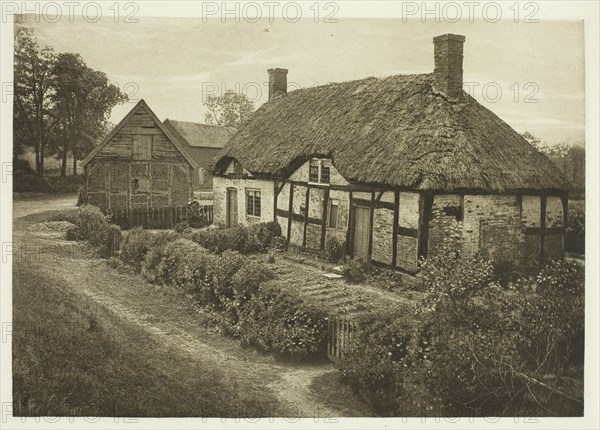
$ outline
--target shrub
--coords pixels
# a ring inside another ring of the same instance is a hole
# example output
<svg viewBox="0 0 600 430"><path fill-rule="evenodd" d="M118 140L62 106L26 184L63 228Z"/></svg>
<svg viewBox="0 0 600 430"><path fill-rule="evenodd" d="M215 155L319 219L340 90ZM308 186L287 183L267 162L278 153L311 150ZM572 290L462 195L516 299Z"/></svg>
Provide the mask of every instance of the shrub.
<svg viewBox="0 0 600 430"><path fill-rule="evenodd" d="M428 370L422 382L439 395L445 407L470 408L488 413L518 413L527 400L523 395L530 381L525 378L538 379L549 373L560 374L573 362L576 339L583 334L583 270L575 263L566 262L554 263L544 268L532 279L523 277L507 290L495 281L493 264L483 259L467 260L448 254L434 258L423 266L423 276L429 289L421 305L425 322L422 327L423 336L430 338L430 351L422 368ZM538 413L548 407L535 403L528 406ZM500 409L490 411L490 402Z"/></svg>
<svg viewBox="0 0 600 430"><path fill-rule="evenodd" d="M229 228L213 228L207 229L193 233L191 239L210 251L219 254L227 250L237 251L241 253L247 253L259 251L265 251L270 245L281 233L281 229L278 223L274 222L263 223L255 224L249 227L239 225Z"/></svg>
<svg viewBox="0 0 600 430"><path fill-rule="evenodd" d="M126 233L121 245L120 259L125 263L133 267L136 272L140 272L142 265L147 253L149 252L153 239L153 234L139 227L137 227Z"/></svg>
<svg viewBox="0 0 600 430"><path fill-rule="evenodd" d="M158 266L158 277L164 284L171 285L189 292L195 291L194 274L196 266L201 264L203 255L206 251L199 245L188 239L180 238L165 245L163 251L163 256Z"/></svg>
<svg viewBox="0 0 600 430"><path fill-rule="evenodd" d="M281 228L277 221L270 221L272 222L261 223L253 225L250 230L249 236L255 236L257 240L259 248L258 250L263 251L267 249L275 238L281 236Z"/></svg>
<svg viewBox="0 0 600 430"><path fill-rule="evenodd" d="M238 306L243 306L258 293L259 288L262 283L269 281L275 278L275 274L269 267L262 263L254 261L250 261L239 269L232 278L231 283L235 300Z"/></svg>
<svg viewBox="0 0 600 430"><path fill-rule="evenodd" d="M242 342L287 355L299 357L314 356L323 352L326 341L326 315L303 302L300 298L288 292L277 284L277 279L269 282L261 284L257 292L240 311L239 331Z"/></svg>
<svg viewBox="0 0 600 430"><path fill-rule="evenodd" d="M223 309L233 306L232 303L234 299L234 292L232 282L234 276L239 269L247 263L246 258L241 255L236 251L226 250L219 257L215 258L212 265L207 268L207 276L208 280L212 285L214 293L217 299L217 304Z"/></svg>
<svg viewBox="0 0 600 430"><path fill-rule="evenodd" d="M192 234L191 239L209 251L220 254L226 250L234 250L240 252L246 252L246 244L248 237L248 229L240 225L229 228L211 228L199 231Z"/></svg>
<svg viewBox="0 0 600 430"><path fill-rule="evenodd" d="M532 278L521 278L503 288L497 281L492 263L484 259L461 259L459 247L451 240L442 245L443 252L435 253L421 265L421 275L428 290L416 309L418 318L406 325L397 314L368 314L360 319L356 343L342 360L340 367L344 380L367 397L381 415L405 415L412 406L417 414L426 407L444 408L459 416L469 414L501 415L536 414L576 415L581 413L579 407L556 402L550 392L544 392L537 398L528 395L532 381L544 381L547 375L562 375L583 362L584 270L576 263L566 261L549 264ZM562 390L556 378L552 383L554 389Z"/></svg>
<svg viewBox="0 0 600 430"><path fill-rule="evenodd" d="M189 221L181 221L175 225L174 230L177 233L182 234L190 231L190 224L187 222Z"/></svg>
<svg viewBox="0 0 600 430"><path fill-rule="evenodd" d="M350 260L343 266L342 273L347 282L352 283L360 283L364 281L369 273L371 273L372 269L371 265L369 262L359 259L355 260Z"/></svg>
<svg viewBox="0 0 600 430"><path fill-rule="evenodd" d="M283 251L287 249L288 245L287 239L285 237L281 236L276 236L271 242L271 248L278 250L282 250Z"/></svg>
<svg viewBox="0 0 600 430"><path fill-rule="evenodd" d="M160 232L153 234L148 250L141 265L141 273L146 279L152 282L160 282L158 267L164 255L165 247L168 243L175 241L179 236L178 234L172 231L160 231Z"/></svg>
<svg viewBox="0 0 600 430"><path fill-rule="evenodd" d="M416 323L399 318L397 312L385 311L387 312L371 312L360 316L357 322L359 329L355 334L355 339L341 361L339 368L343 382L349 385L353 390L367 398L377 414L384 416L410 416L419 413L423 402L431 397L426 395L426 391L419 387L416 372L420 363L415 351Z"/></svg>
<svg viewBox="0 0 600 430"><path fill-rule="evenodd" d="M345 254L345 241L341 241L335 237L328 237L325 242L325 258L330 262L335 263L341 261Z"/></svg>
<svg viewBox="0 0 600 430"><path fill-rule="evenodd" d="M122 235L120 229L115 225L111 224L106 216L102 213L100 209L94 206L89 205L78 209L64 212L56 218L71 222L75 227L70 228L66 235L69 240L75 240L84 241L97 248L99 254L105 258L114 254L116 246L120 241Z"/></svg>
<svg viewBox="0 0 600 430"><path fill-rule="evenodd" d="M566 229L565 244L565 251L581 254L585 254L585 201L569 201L568 224Z"/></svg>
<svg viewBox="0 0 600 430"><path fill-rule="evenodd" d="M76 241L78 237L77 234L77 227L73 225L74 226L70 226L65 232L65 240L70 241Z"/></svg>

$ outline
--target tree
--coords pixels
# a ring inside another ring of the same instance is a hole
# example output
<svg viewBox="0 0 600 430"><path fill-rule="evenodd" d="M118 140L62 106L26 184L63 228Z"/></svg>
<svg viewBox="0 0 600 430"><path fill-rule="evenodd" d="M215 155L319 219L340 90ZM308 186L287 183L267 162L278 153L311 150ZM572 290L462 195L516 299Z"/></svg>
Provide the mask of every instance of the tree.
<svg viewBox="0 0 600 430"><path fill-rule="evenodd" d="M539 151L548 157L565 175L569 181L574 187L575 191L580 193L585 191L585 148L582 144L574 143L569 140L553 145L548 145L529 132L526 132L521 135Z"/></svg>
<svg viewBox="0 0 600 430"><path fill-rule="evenodd" d="M53 96L55 114L60 123L61 135L55 149L62 159L61 172L62 177L66 174L67 155L71 153L73 157L73 174L77 174L76 163L80 157L90 151L102 136L106 133L108 116L114 106L127 100L127 96L117 87L109 83L105 73L90 69L78 54L66 53L57 54L53 69L55 88Z"/></svg>
<svg viewBox="0 0 600 430"><path fill-rule="evenodd" d="M14 71L14 147L13 154L18 154L28 147L34 149L36 156L36 171L39 177L43 176L45 151L48 142L58 123L52 112L53 77L52 72L55 56L51 48L45 47L40 47L31 29L17 25L15 38Z"/></svg>
<svg viewBox="0 0 600 430"><path fill-rule="evenodd" d="M205 115L205 121L207 124L224 126L239 128L250 116L254 111L254 106L252 101L250 101L246 95L237 93L232 90L228 90L221 96L215 96L209 95L206 102L204 104L208 111Z"/></svg>

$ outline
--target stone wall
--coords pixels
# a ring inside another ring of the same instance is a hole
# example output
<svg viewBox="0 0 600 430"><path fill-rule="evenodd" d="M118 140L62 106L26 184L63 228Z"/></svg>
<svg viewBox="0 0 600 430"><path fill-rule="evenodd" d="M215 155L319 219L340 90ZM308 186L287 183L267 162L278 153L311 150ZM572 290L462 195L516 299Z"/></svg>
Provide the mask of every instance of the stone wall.
<svg viewBox="0 0 600 430"><path fill-rule="evenodd" d="M520 262L523 254L521 254L523 235L519 201L516 195L467 195L464 197L463 252L467 258L475 256L479 251L486 257L499 261Z"/></svg>
<svg viewBox="0 0 600 430"><path fill-rule="evenodd" d="M542 225L542 196L494 195L435 195L433 203L429 234L429 254L434 253L436 248L440 245L448 230L452 228L459 233L464 258L471 258L479 254L499 262L512 262L518 267L526 268L539 263ZM548 260L562 258L564 252L563 233L559 229L565 226L562 202L559 196L551 196L546 199L544 242L545 255ZM456 212L457 206L461 210Z"/></svg>
<svg viewBox="0 0 600 430"><path fill-rule="evenodd" d="M428 255L434 255L441 246L450 231L461 231L462 211L462 197L457 194L434 195L429 224L428 249ZM468 232L473 233L474 227L469 224Z"/></svg>

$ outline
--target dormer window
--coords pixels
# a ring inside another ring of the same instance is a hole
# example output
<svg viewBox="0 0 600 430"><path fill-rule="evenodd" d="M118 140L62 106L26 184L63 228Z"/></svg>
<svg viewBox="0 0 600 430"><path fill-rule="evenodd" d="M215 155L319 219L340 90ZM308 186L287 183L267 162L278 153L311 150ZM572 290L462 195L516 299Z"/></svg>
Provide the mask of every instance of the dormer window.
<svg viewBox="0 0 600 430"><path fill-rule="evenodd" d="M308 181L313 183L317 183L330 184L330 167L324 164L327 162L323 160L314 159L310 161L309 168L309 177Z"/></svg>
<svg viewBox="0 0 600 430"><path fill-rule="evenodd" d="M238 161L234 161L233 164L233 166L234 174L238 175L242 175L243 173L243 166Z"/></svg>

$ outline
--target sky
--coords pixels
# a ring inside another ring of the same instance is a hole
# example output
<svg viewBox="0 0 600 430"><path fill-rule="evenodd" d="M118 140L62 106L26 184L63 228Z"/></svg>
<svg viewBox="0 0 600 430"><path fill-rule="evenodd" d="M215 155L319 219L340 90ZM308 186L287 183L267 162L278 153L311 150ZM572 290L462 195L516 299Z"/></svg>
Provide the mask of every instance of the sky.
<svg viewBox="0 0 600 430"><path fill-rule="evenodd" d="M273 67L288 68L288 89L372 77L382 77L397 74L432 73L434 65L432 40L434 36L447 33L463 34L466 38L464 49L464 74L465 90L519 132L529 131L550 145L562 142L583 143L585 135L584 42L583 21L541 21L537 23L515 23L509 20L490 23L479 20L453 24L394 19L339 19L337 23L316 23L308 18L292 24L279 19L272 23L265 20L255 23L183 18L139 18L137 23L115 23L109 17L92 24L80 18L53 23L28 16L25 23L33 28L40 42L53 47L56 52L75 52L81 55L88 66L106 73L109 79L130 96L131 102L113 108L110 121L118 123L141 97L145 100L161 120L168 118L185 121L204 122L205 109L203 103L207 95L218 95L229 89L246 93L258 107L267 100L267 69Z"/></svg>

